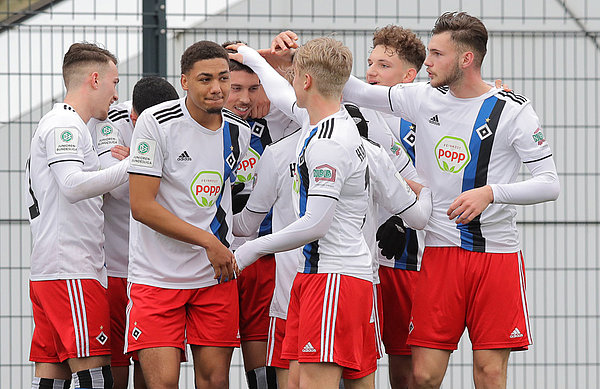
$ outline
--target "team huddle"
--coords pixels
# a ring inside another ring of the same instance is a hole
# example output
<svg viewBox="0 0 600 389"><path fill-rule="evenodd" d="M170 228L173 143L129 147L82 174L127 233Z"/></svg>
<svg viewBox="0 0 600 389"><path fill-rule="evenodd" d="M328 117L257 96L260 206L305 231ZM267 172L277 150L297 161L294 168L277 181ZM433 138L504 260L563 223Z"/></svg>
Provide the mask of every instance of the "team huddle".
<svg viewBox="0 0 600 389"><path fill-rule="evenodd" d="M351 75L353 55L343 43L326 36L298 45L298 36L289 30L276 36L268 49L255 50L238 41L218 43L203 40L188 47L181 57L182 98L171 84L157 76L139 79L130 100L117 104L117 58L107 50L91 43L74 43L65 55L62 67L67 96L41 119L34 134L26 170L28 210L33 237L30 290L35 325L29 359L36 363L32 388L128 388L130 361L134 361L134 388L178 388L180 364L192 355L196 388L228 388L232 350L241 346L248 387L253 388L374 388L377 360L388 353L391 388L438 388L466 326L473 348L473 378L477 388L505 388L510 351L525 350L532 342L525 291L525 270L516 223L516 206L555 200L561 191L552 154L529 98L484 82L480 73L487 46L487 30L480 20L465 13L446 13L437 18L427 49L412 31L391 24L375 31L365 83ZM412 83L423 64L430 78L428 83ZM523 163L532 177L516 181Z"/></svg>

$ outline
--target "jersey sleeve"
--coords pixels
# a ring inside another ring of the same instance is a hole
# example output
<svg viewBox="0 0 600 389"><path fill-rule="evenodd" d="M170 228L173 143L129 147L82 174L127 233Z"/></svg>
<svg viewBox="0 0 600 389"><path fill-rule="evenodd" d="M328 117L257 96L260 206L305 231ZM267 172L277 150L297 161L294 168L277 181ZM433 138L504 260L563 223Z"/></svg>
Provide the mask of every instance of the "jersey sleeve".
<svg viewBox="0 0 600 389"><path fill-rule="evenodd" d="M249 211L257 213L268 213L275 202L277 198L279 176L277 166L271 147L267 146L261 158L258 162L253 184L253 188L246 206Z"/></svg>
<svg viewBox="0 0 600 389"><path fill-rule="evenodd" d="M406 182L398 173L393 163L384 150L380 147L375 148L369 147L373 152L367 152L370 172L370 183L374 202L386 209L389 213L394 214L400 213L413 205L416 201L416 195L410 188Z"/></svg>
<svg viewBox="0 0 600 389"><path fill-rule="evenodd" d="M46 153L47 162L49 166L55 163L66 161L75 161L84 164L84 152L86 145L86 138L83 133L83 130L87 131L87 127L83 129L74 122L72 123L66 122L64 125L54 126L46 130L42 139Z"/></svg>
<svg viewBox="0 0 600 389"><path fill-rule="evenodd" d="M162 168L166 156L164 140L160 135L158 126L150 113L144 112L138 119L132 136L130 160L128 171L129 173L147 175L157 177L162 177Z"/></svg>
<svg viewBox="0 0 600 389"><path fill-rule="evenodd" d="M316 139L310 144L306 150L305 157L308 174L309 187L307 196L320 196L331 197L338 200L344 183L352 172L352 167L351 162L353 158L359 158L349 154L345 147L334 140L330 139Z"/></svg>
<svg viewBox="0 0 600 389"><path fill-rule="evenodd" d="M546 158L550 158L552 154L550 147L544 135L537 115L529 103L515 116L513 127L511 125L511 130L508 135L508 141L514 148L523 163L531 163Z"/></svg>

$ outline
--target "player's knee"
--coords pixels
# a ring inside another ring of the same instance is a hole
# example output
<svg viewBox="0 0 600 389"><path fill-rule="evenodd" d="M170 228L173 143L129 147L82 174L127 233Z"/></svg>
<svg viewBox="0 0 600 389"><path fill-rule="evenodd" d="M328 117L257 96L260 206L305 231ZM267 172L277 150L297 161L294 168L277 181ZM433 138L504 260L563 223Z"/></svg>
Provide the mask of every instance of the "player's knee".
<svg viewBox="0 0 600 389"><path fill-rule="evenodd" d="M413 366L412 377L413 387L419 389L438 388L441 384L443 378L443 374L439 374L429 369L425 368L421 368Z"/></svg>
<svg viewBox="0 0 600 389"><path fill-rule="evenodd" d="M503 365L499 363L494 363L480 364L474 363L474 373L477 377L478 381L482 382L495 383L499 383L504 381L506 376L506 369Z"/></svg>
<svg viewBox="0 0 600 389"><path fill-rule="evenodd" d="M222 389L220 388L227 389L229 386L229 380L228 375L224 374L211 374L208 376L203 378L197 377L196 384L197 388L209 388Z"/></svg>
<svg viewBox="0 0 600 389"><path fill-rule="evenodd" d="M110 365L105 365L105 366L87 369L76 372L72 374L74 387L76 389L112 389L114 382Z"/></svg>

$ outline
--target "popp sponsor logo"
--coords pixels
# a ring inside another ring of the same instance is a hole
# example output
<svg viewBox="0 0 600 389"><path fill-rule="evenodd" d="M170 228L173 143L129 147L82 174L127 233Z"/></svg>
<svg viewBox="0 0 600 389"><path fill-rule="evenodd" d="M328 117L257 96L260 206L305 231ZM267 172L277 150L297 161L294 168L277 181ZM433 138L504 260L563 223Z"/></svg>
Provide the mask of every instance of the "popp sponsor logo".
<svg viewBox="0 0 600 389"><path fill-rule="evenodd" d="M438 165L442 171L445 171L451 173L458 173L467 165L471 158L469 150L465 141L459 138L447 136L441 139L436 146L435 150L435 154Z"/></svg>
<svg viewBox="0 0 600 389"><path fill-rule="evenodd" d="M250 148L245 156L240 162L237 169L236 174L236 183L243 183L247 182L252 181L256 171L256 165L260 159L260 154L251 148Z"/></svg>
<svg viewBox="0 0 600 389"><path fill-rule="evenodd" d="M210 207L216 202L221 192L223 181L221 174L214 171L201 171L196 176L192 182L190 189L197 204L201 207Z"/></svg>

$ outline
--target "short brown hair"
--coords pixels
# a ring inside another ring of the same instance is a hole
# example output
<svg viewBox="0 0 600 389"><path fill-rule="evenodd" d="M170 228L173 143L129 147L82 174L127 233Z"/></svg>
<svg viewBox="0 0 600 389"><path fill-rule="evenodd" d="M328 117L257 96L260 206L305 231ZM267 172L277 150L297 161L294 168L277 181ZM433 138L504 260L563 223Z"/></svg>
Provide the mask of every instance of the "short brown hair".
<svg viewBox="0 0 600 389"><path fill-rule="evenodd" d="M413 66L417 72L422 68L426 55L425 46L413 31L396 25L388 25L376 30L373 36L373 48L379 45L383 46L394 51L397 56L402 60Z"/></svg>
<svg viewBox="0 0 600 389"><path fill-rule="evenodd" d="M467 51L472 50L475 55L475 62L480 68L487 50L487 45L488 35L487 30L483 23L479 19L464 12L446 12L438 18L432 31L433 36L447 31L451 32L451 38L456 44L458 49L462 51Z"/></svg>
<svg viewBox="0 0 600 389"><path fill-rule="evenodd" d="M352 52L341 42L329 37L321 37L309 41L298 49L295 53L293 63L298 71L303 71L311 75L314 79L317 90L325 97L336 97L341 95L343 88L351 73L352 67Z"/></svg>
<svg viewBox="0 0 600 389"><path fill-rule="evenodd" d="M244 64L230 58L229 61L229 67L231 72L236 71L243 71L250 74L255 74L251 68ZM233 41L228 41L224 42L221 46L229 53L234 53L238 52L232 49L227 49L228 46L236 44L242 44L246 45L248 43L238 40Z"/></svg>
<svg viewBox="0 0 600 389"><path fill-rule="evenodd" d="M112 62L116 65L118 62L116 57L109 51L93 43L82 42L72 44L69 49L64 55L62 71L65 84L68 90L70 84L75 80L78 71L82 66L89 65L98 65L102 66Z"/></svg>
<svg viewBox="0 0 600 389"><path fill-rule="evenodd" d="M181 63L181 74L186 74L191 70L196 62L203 60L218 58L224 58L229 64L229 57L227 51L217 43L210 41L200 41L193 44L186 49L182 55L180 65Z"/></svg>

